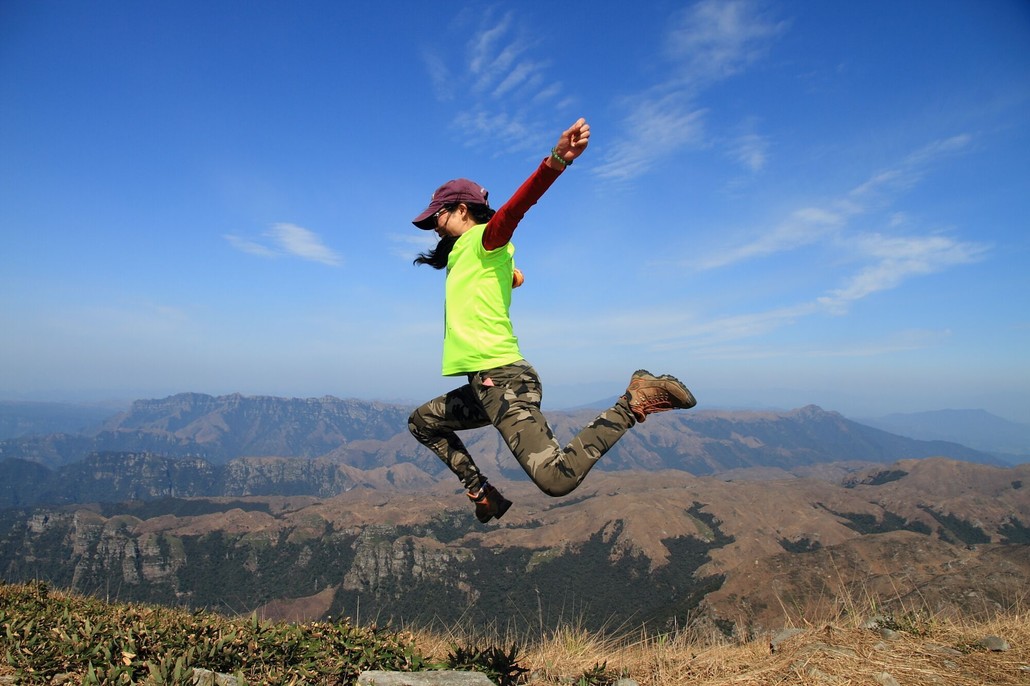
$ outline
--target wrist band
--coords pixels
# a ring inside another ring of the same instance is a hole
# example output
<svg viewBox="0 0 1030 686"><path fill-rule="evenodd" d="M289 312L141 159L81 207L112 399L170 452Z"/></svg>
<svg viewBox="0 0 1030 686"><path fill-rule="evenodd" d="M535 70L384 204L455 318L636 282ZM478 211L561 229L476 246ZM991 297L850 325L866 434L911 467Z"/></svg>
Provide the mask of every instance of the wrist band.
<svg viewBox="0 0 1030 686"><path fill-rule="evenodd" d="M556 152L556 147L552 148L550 157L555 160L559 162L563 167L567 167L572 165L572 161L567 161Z"/></svg>

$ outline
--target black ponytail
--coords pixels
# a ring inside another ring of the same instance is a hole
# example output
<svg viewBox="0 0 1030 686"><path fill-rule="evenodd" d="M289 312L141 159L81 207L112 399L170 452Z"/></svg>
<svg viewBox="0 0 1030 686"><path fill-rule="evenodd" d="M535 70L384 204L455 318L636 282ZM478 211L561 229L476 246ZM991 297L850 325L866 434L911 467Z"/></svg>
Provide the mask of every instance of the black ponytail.
<svg viewBox="0 0 1030 686"><path fill-rule="evenodd" d="M446 267L449 255L458 238L457 236L444 236L434 248L426 252L420 254L413 260L413 264L418 265L428 265L438 270Z"/></svg>

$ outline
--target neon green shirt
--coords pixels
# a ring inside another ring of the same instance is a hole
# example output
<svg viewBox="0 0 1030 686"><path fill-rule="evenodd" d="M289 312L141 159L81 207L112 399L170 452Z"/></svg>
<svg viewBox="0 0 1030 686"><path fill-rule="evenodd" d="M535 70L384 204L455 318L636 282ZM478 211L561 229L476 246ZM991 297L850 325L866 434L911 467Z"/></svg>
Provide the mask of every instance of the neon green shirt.
<svg viewBox="0 0 1030 686"><path fill-rule="evenodd" d="M511 298L515 248L510 242L491 252L483 247L482 239L486 224L480 224L463 233L455 243L448 259L445 292L445 329L442 370L444 376L460 375L489 369L515 362L522 358L512 326L509 313Z"/></svg>

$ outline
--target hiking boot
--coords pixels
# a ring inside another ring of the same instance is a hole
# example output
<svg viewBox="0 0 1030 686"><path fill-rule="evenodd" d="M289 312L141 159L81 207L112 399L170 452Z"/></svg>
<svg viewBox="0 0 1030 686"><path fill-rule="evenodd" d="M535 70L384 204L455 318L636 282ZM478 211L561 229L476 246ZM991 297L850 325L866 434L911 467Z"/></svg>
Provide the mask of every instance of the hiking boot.
<svg viewBox="0 0 1030 686"><path fill-rule="evenodd" d="M511 506L512 502L504 498L499 491L488 483L484 483L477 493L467 492L468 497L475 503L475 515L480 522L485 523L494 518L500 519Z"/></svg>
<svg viewBox="0 0 1030 686"><path fill-rule="evenodd" d="M676 378L669 375L655 376L645 370L637 370L632 376L625 395L629 402L630 409L638 422L644 422L647 415L659 412L678 409L690 409L696 405L696 400L690 391Z"/></svg>

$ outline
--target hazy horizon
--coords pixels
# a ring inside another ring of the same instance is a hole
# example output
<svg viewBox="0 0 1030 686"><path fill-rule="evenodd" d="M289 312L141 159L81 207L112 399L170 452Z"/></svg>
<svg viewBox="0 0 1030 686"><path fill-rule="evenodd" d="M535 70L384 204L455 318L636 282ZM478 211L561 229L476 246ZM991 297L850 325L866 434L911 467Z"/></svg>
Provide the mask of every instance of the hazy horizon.
<svg viewBox="0 0 1030 686"><path fill-rule="evenodd" d="M61 398L0 396L0 403L20 403L109 409L114 413L126 410L136 401L163 400L177 395L194 393L216 397L229 396L239 394L245 397L272 397L290 399L304 399L330 397L346 400L351 399L366 402L379 402L387 404L416 406L423 400L410 398L368 397L327 393L316 396L299 396L262 393L212 393L184 390L173 392L125 396L85 395L72 395ZM694 411L753 411L786 412L813 405L830 412L836 412L856 421L888 418L892 415L914 415L939 412L984 412L1009 422L1030 427L1030 423L1016 417L995 413L980 407L939 407L902 412L883 412L867 413L847 411L830 405L813 402L776 403L746 402L731 402L711 402L697 407ZM612 401L618 396L607 396L590 399L583 402L570 402L566 404L545 403L544 409L548 411L573 411L581 409L605 407L607 402Z"/></svg>

